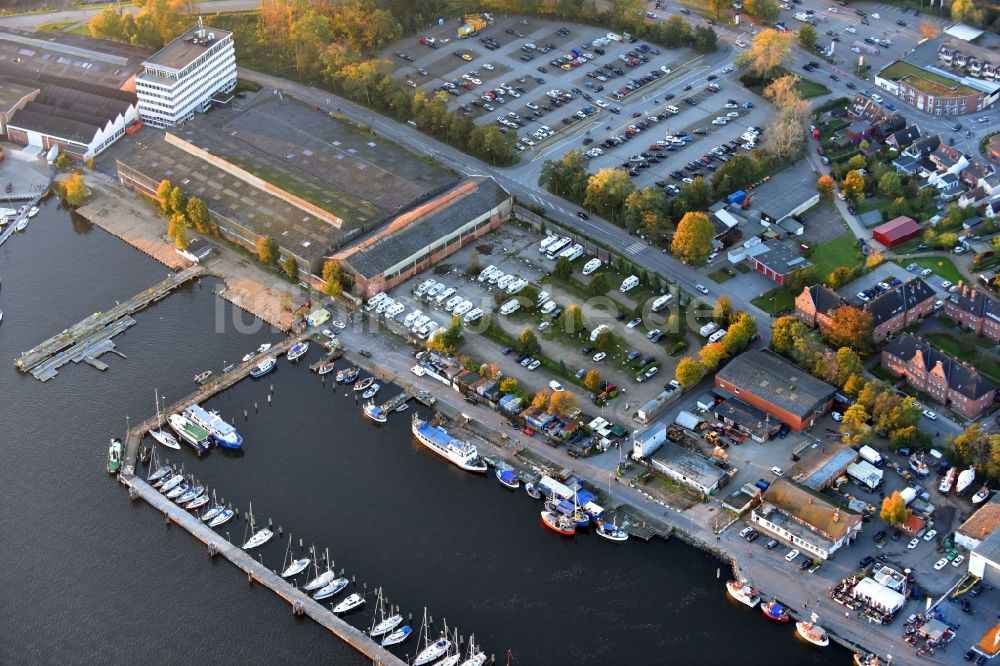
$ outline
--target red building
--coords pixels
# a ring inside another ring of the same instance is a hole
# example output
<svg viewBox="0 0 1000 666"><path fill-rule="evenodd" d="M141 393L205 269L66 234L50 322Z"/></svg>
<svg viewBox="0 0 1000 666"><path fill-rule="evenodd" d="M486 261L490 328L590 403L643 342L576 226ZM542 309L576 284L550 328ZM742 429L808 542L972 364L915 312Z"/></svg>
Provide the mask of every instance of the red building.
<svg viewBox="0 0 1000 666"><path fill-rule="evenodd" d="M900 216L878 227L873 230L873 238L880 243L889 248L896 246L918 236L922 233L922 229L916 221L906 216Z"/></svg>

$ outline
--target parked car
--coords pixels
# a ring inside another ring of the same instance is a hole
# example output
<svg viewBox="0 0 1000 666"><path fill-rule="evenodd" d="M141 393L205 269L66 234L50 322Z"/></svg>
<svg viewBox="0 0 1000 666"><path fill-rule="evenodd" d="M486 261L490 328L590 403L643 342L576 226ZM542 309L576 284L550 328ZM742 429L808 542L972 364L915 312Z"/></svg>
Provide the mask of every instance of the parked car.
<svg viewBox="0 0 1000 666"><path fill-rule="evenodd" d="M799 556L800 552L795 548L787 553L785 557L786 561L791 562L795 560Z"/></svg>

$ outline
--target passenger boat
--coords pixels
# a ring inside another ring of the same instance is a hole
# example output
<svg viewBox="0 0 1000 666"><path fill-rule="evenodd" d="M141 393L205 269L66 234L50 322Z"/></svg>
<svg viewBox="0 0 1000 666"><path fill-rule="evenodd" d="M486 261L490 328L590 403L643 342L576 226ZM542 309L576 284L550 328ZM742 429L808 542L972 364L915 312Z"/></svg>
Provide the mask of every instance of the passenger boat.
<svg viewBox="0 0 1000 666"><path fill-rule="evenodd" d="M335 614L345 613L358 608L365 603L365 598L356 593L353 593L338 604L332 609Z"/></svg>
<svg viewBox="0 0 1000 666"><path fill-rule="evenodd" d="M195 510L203 506L208 503L210 498L207 494L203 494L188 502L185 506L186 509L191 510Z"/></svg>
<svg viewBox="0 0 1000 666"><path fill-rule="evenodd" d="M259 354L267 352L272 346L272 344L270 343L263 343L258 347L257 352Z"/></svg>
<svg viewBox="0 0 1000 666"><path fill-rule="evenodd" d="M200 516L200 520L207 523L208 522L220 514L224 509L224 507L218 504L213 504L213 506L208 509Z"/></svg>
<svg viewBox="0 0 1000 666"><path fill-rule="evenodd" d="M291 362L295 362L307 353L309 348L309 340L304 340L297 343L290 348L286 354L287 359Z"/></svg>
<svg viewBox="0 0 1000 666"><path fill-rule="evenodd" d="M172 500L182 495L188 491L191 487L190 483L186 482L183 482L178 485L172 489L166 492L166 497Z"/></svg>
<svg viewBox="0 0 1000 666"><path fill-rule="evenodd" d="M208 523L210 527L217 527L223 525L234 517L235 513L232 509L224 509Z"/></svg>
<svg viewBox="0 0 1000 666"><path fill-rule="evenodd" d="M796 623L796 630L799 636L811 643L821 647L825 647L830 643L829 638L825 630L817 624L818 617L814 612L811 617L811 622L800 621Z"/></svg>
<svg viewBox="0 0 1000 666"><path fill-rule="evenodd" d="M484 473L488 470L486 463L482 461L475 446L467 442L451 436L445 429L439 426L434 426L414 414L411 423L411 431L418 441L433 452L466 471Z"/></svg>
<svg viewBox="0 0 1000 666"><path fill-rule="evenodd" d="M210 446L209 432L203 428L195 424L186 417L180 414L172 414L168 416L168 423L175 432L184 442L192 447L199 455L209 450Z"/></svg>
<svg viewBox="0 0 1000 666"><path fill-rule="evenodd" d="M122 440L118 438L112 438L109 445L108 458L106 467L108 474L116 474L121 470L123 447Z"/></svg>
<svg viewBox="0 0 1000 666"><path fill-rule="evenodd" d="M164 477L169 473L171 469L169 465L164 465L153 471L147 479L147 483L153 483L160 480Z"/></svg>
<svg viewBox="0 0 1000 666"><path fill-rule="evenodd" d="M373 637L381 636L393 632L403 621L403 617L397 614L384 619L377 624L370 630L369 635Z"/></svg>
<svg viewBox="0 0 1000 666"><path fill-rule="evenodd" d="M533 482L527 482L524 487L526 492L531 498L536 500L541 499L542 496L540 491L537 488Z"/></svg>
<svg viewBox="0 0 1000 666"><path fill-rule="evenodd" d="M250 537L250 539L241 547L245 550L248 550L262 546L270 540L275 535L269 528L263 528Z"/></svg>
<svg viewBox="0 0 1000 666"><path fill-rule="evenodd" d="M195 375L193 379L195 383L202 384L207 381L212 374L212 370L207 370L202 372Z"/></svg>
<svg viewBox="0 0 1000 666"><path fill-rule="evenodd" d="M363 407L364 416L378 423L385 423L387 420L387 413L373 402L369 400Z"/></svg>
<svg viewBox="0 0 1000 666"><path fill-rule="evenodd" d="M939 492L946 494L950 491L955 481L957 473L957 469L953 467L946 473L939 486Z"/></svg>
<svg viewBox="0 0 1000 666"><path fill-rule="evenodd" d="M544 526L564 536L571 536L575 535L577 527L573 520L562 514L549 510L540 512L541 518Z"/></svg>
<svg viewBox="0 0 1000 666"><path fill-rule="evenodd" d="M166 494L172 491L184 482L184 476L180 474L177 474L172 476L164 482L160 489L161 493Z"/></svg>
<svg viewBox="0 0 1000 666"><path fill-rule="evenodd" d="M349 583L348 579L342 577L334 580L319 589L314 595L314 599L320 600L334 596L343 590Z"/></svg>
<svg viewBox="0 0 1000 666"><path fill-rule="evenodd" d="M958 476L955 490L956 494L960 494L966 490L971 485L975 479L975 468L971 467L962 471Z"/></svg>
<svg viewBox="0 0 1000 666"><path fill-rule="evenodd" d="M39 212L39 208L35 206L33 206L28 210L27 215L30 218L34 218Z"/></svg>
<svg viewBox="0 0 1000 666"><path fill-rule="evenodd" d="M744 581L728 581L726 585L729 595L734 599L752 608L756 606L760 601L760 597L756 590Z"/></svg>
<svg viewBox="0 0 1000 666"><path fill-rule="evenodd" d="M353 390L357 392L361 392L366 390L374 383L375 379L374 377L367 377L367 378L354 382Z"/></svg>
<svg viewBox="0 0 1000 666"><path fill-rule="evenodd" d="M989 496L989 489L985 483L978 492L971 497L972 501L975 505L981 503L986 500Z"/></svg>
<svg viewBox="0 0 1000 666"><path fill-rule="evenodd" d="M378 383L373 383L369 388L362 393L362 399L371 399L377 394L381 387Z"/></svg>
<svg viewBox="0 0 1000 666"><path fill-rule="evenodd" d="M857 666L880 666L882 662L876 655L868 653L858 652L854 654L854 664Z"/></svg>
<svg viewBox="0 0 1000 666"><path fill-rule="evenodd" d="M435 661L443 656L451 645L451 641L444 637L442 637L437 640L429 644L415 657L414 666L421 666Z"/></svg>
<svg viewBox="0 0 1000 666"><path fill-rule="evenodd" d="M501 484L510 489L515 490L520 487L520 481L514 471L509 469L498 469L495 474L496 477Z"/></svg>
<svg viewBox="0 0 1000 666"><path fill-rule="evenodd" d="M196 404L192 404L182 414L196 425L207 431L211 437L219 446L229 449L240 449L243 439L233 426L224 420L217 411L207 411Z"/></svg>
<svg viewBox="0 0 1000 666"><path fill-rule="evenodd" d="M929 475L929 469L922 456L915 453L909 457L909 466L918 476L925 477Z"/></svg>
<svg viewBox="0 0 1000 666"><path fill-rule="evenodd" d="M599 536L609 541L619 543L627 541L629 535L627 531L613 523L599 522L596 531Z"/></svg>
<svg viewBox="0 0 1000 666"><path fill-rule="evenodd" d="M412 628L408 625L405 625L395 630L383 639L381 643L381 647L388 647L399 644L408 639L412 632Z"/></svg>
<svg viewBox="0 0 1000 666"><path fill-rule="evenodd" d="M328 569L315 577L304 585L302 589L306 591L316 590L325 586L337 578L336 574L332 571Z"/></svg>
<svg viewBox="0 0 1000 666"><path fill-rule="evenodd" d="M360 369L357 367L349 367L338 371L336 378L336 382L347 384L356 381L360 373Z"/></svg>
<svg viewBox="0 0 1000 666"><path fill-rule="evenodd" d="M317 367L316 372L321 376L327 375L332 372L335 368L335 360L330 360L328 361L324 361Z"/></svg>
<svg viewBox="0 0 1000 666"><path fill-rule="evenodd" d="M249 373L251 377L258 378L268 374L276 367L277 361L275 357L271 356L264 359L257 364Z"/></svg>
<svg viewBox="0 0 1000 666"><path fill-rule="evenodd" d="M292 562L280 575L284 578L288 578L297 575L306 569L311 562L310 558L301 558Z"/></svg>
<svg viewBox="0 0 1000 666"><path fill-rule="evenodd" d="M182 494L175 499L176 504L183 504L192 500L200 496L205 490L204 486L195 486L190 488Z"/></svg>
<svg viewBox="0 0 1000 666"><path fill-rule="evenodd" d="M764 615L773 620L780 622L787 622L791 620L789 610L784 606L775 600L761 603L761 609Z"/></svg>

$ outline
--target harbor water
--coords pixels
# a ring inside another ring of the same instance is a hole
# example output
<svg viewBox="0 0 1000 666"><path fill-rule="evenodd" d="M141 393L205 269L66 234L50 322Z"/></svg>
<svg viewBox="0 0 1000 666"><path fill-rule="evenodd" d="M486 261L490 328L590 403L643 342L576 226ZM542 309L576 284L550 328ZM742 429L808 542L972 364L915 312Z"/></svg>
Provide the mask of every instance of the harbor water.
<svg viewBox="0 0 1000 666"><path fill-rule="evenodd" d="M135 317L138 324L114 340L127 359L106 355L107 372L69 363L47 384L13 369L18 354L82 318L137 293L166 276L165 267L50 202L28 228L0 249L0 359L0 415L0 532L5 547L0 548L0 663L173 663L189 659L217 663L363 664L361 655L308 620L294 617L286 604L224 562L212 561L201 544L141 502L130 503L123 488L104 473L108 437L123 435L127 418L140 421L154 411L154 387L169 404L194 390L193 374L234 362L261 343L281 337L213 296L214 279L187 285ZM501 663L526 664L726 664L845 664L851 655L836 645L819 651L796 638L793 625L776 623L726 597L727 566L676 540L612 545L586 533L564 540L541 527L538 504L488 478L463 473L412 442L409 414L428 412L417 404L380 426L364 420L354 395L306 370L319 354L315 348L295 367L282 358L277 371L260 380L246 380L203 405L234 421L244 438L244 453L235 457L216 450L199 461L187 450L165 452L243 512L252 504L259 526L270 521L284 533L255 553L271 569L281 569L289 536L323 550L357 582L340 596L382 586L391 603L413 616L415 636L424 605L440 631L444 621L475 639ZM243 543L247 528L241 519L221 528L234 542ZM370 626L374 596L366 610L346 617L358 627ZM377 398L384 402L398 390L386 385ZM415 637L398 654L414 655Z"/></svg>

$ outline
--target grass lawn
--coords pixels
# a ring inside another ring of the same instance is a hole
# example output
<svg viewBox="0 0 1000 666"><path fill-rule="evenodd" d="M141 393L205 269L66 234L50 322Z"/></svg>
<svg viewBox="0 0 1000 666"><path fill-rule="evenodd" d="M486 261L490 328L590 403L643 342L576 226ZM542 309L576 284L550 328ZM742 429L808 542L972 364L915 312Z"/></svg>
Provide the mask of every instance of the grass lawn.
<svg viewBox="0 0 1000 666"><path fill-rule="evenodd" d="M831 90L823 84L805 78L801 78L797 87L800 96L804 99L808 99L824 95L831 93Z"/></svg>
<svg viewBox="0 0 1000 666"><path fill-rule="evenodd" d="M809 259L816 268L821 279L825 279L834 269L842 266L853 267L863 265L863 258L857 246L856 238L851 234L845 234L832 240L813 247Z"/></svg>
<svg viewBox="0 0 1000 666"><path fill-rule="evenodd" d="M709 274L708 277L718 283L723 283L735 277L735 271L727 268L722 268Z"/></svg>
<svg viewBox="0 0 1000 666"><path fill-rule="evenodd" d="M778 286L765 294L754 299L751 302L760 309L771 314L776 314L788 311L794 308L794 297L788 289L782 286Z"/></svg>
<svg viewBox="0 0 1000 666"><path fill-rule="evenodd" d="M948 333L927 333L926 338L934 346L942 351L974 366L977 371L995 384L1000 383L1000 363L995 356L983 354L976 350L976 340L973 336Z"/></svg>
<svg viewBox="0 0 1000 666"><path fill-rule="evenodd" d="M936 274L942 278L957 284L957 282L964 279L962 275L949 258L934 256L928 257L914 258L911 262L917 264L924 268L929 268Z"/></svg>

